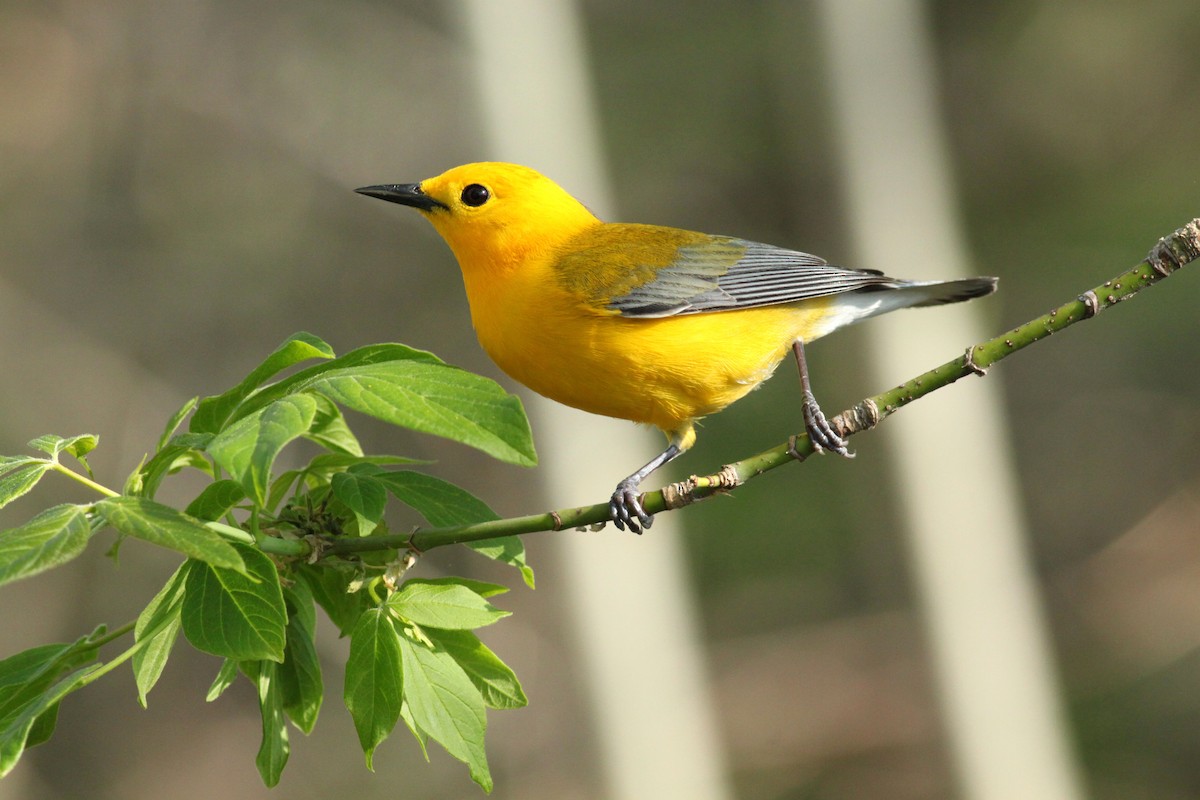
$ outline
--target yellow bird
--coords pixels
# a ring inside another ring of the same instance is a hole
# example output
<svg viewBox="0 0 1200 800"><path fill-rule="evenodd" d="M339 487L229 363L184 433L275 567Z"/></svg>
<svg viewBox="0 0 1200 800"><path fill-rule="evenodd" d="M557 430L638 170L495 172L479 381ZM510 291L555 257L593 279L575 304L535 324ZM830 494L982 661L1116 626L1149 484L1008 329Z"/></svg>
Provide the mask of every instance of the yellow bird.
<svg viewBox="0 0 1200 800"><path fill-rule="evenodd" d="M585 411L657 426L668 438L666 450L617 484L610 503L610 516L619 529L649 528L653 518L643 509L638 486L651 473L689 449L696 439L695 421L735 402L767 379L791 349L797 361L803 393L801 411L814 447L850 456L844 442L829 425L810 389L803 345L846 325L900 308L958 302L992 293L997 279L985 277L940 282L896 280L874 270L844 269L813 255L741 239L652 225L603 222L557 184L527 166L489 162L463 165L418 183L379 185L356 189L361 194L417 208L452 249L461 269L476 333L485 351L507 374L541 395Z"/></svg>

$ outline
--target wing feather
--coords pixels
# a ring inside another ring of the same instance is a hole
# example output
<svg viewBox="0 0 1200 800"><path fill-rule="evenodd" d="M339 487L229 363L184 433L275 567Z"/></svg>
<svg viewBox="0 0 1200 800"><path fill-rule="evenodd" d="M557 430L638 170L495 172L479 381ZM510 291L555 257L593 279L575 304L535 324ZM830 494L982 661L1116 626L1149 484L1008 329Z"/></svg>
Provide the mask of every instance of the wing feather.
<svg viewBox="0 0 1200 800"><path fill-rule="evenodd" d="M807 299L878 287L895 286L896 282L877 271L848 269L831 265L815 255L735 238L714 236L680 246L671 264L656 268L653 278L610 300L607 307L626 316L651 318L792 303Z"/></svg>

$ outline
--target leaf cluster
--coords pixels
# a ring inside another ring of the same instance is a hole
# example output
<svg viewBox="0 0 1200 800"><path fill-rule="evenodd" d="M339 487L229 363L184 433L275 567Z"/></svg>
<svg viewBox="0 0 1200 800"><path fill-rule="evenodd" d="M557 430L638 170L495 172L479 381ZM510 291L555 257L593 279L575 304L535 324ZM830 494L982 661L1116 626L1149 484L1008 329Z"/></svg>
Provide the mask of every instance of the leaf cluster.
<svg viewBox="0 0 1200 800"><path fill-rule="evenodd" d="M192 647L224 659L207 697L214 701L241 675L255 685L262 719L262 743L255 762L266 785L276 785L289 756L288 724L311 733L324 698L322 669L315 644L317 607L351 640L343 693L370 768L378 746L402 718L424 751L430 738L468 766L471 776L486 791L492 786L484 749L487 709L516 708L527 702L515 674L472 632L509 615L487 601L507 588L464 578L405 579L419 552L385 541L389 501L409 507L434 526L472 524L497 518L487 505L459 487L412 468L417 462L397 455L366 455L342 410L349 409L390 424L455 440L509 463L532 466L536 458L522 404L491 381L447 365L429 353L397 344L370 345L338 357L323 340L303 332L288 339L238 384L221 394L190 400L170 418L159 441L118 492L97 483L86 458L99 442L95 435L38 437L29 444L39 455L0 456L0 508L24 496L51 471L72 478L102 496L89 502L59 504L0 534L0 585L52 569L78 556L101 530L117 534L110 554L130 538L170 549L185 559L136 619L110 632L104 626L74 642L37 647L0 660L0 776L11 770L25 750L50 738L62 698L128 661L144 706L181 634ZM466 544L483 555L514 566L532 588L533 576L519 538L512 536ZM164 480L186 469L208 479L202 490L181 510L155 499ZM278 470L275 463L281 451L302 439L318 451L302 468ZM132 634L132 645L104 661L100 649ZM380 545L337 552L334 543L374 538Z"/></svg>

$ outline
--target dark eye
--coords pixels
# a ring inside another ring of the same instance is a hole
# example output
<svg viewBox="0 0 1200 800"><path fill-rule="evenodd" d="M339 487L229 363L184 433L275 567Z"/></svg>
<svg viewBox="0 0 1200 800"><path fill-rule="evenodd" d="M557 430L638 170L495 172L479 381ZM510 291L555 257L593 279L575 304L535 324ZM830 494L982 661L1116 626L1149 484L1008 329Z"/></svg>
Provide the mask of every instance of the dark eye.
<svg viewBox="0 0 1200 800"><path fill-rule="evenodd" d="M473 207L477 207L482 205L490 199L490 192L485 186L478 184L470 184L463 189L461 195L461 199L464 204Z"/></svg>

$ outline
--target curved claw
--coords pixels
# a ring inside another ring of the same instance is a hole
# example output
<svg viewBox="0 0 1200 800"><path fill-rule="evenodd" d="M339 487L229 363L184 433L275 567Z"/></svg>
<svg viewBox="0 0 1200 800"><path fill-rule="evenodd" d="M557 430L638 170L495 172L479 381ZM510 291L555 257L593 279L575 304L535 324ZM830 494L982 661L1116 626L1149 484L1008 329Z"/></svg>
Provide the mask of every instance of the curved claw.
<svg viewBox="0 0 1200 800"><path fill-rule="evenodd" d="M649 529L653 521L652 516L645 511L640 501L639 482L628 478L618 484L610 500L609 509L609 514L615 526L620 530L629 529L632 533L639 534L645 529Z"/></svg>
<svg viewBox="0 0 1200 800"><path fill-rule="evenodd" d="M628 527L631 532L639 534L644 530L651 527L653 520L652 515L646 512L642 504L641 495L638 491L641 481L657 469L680 455L684 450L673 441L665 450L637 471L619 482L610 500L609 509L609 517L620 531Z"/></svg>
<svg viewBox="0 0 1200 800"><path fill-rule="evenodd" d="M806 390L803 397L802 410L806 430L816 451L828 450L844 457L852 459L855 455L848 450L845 440L837 434L829 423L812 393Z"/></svg>

